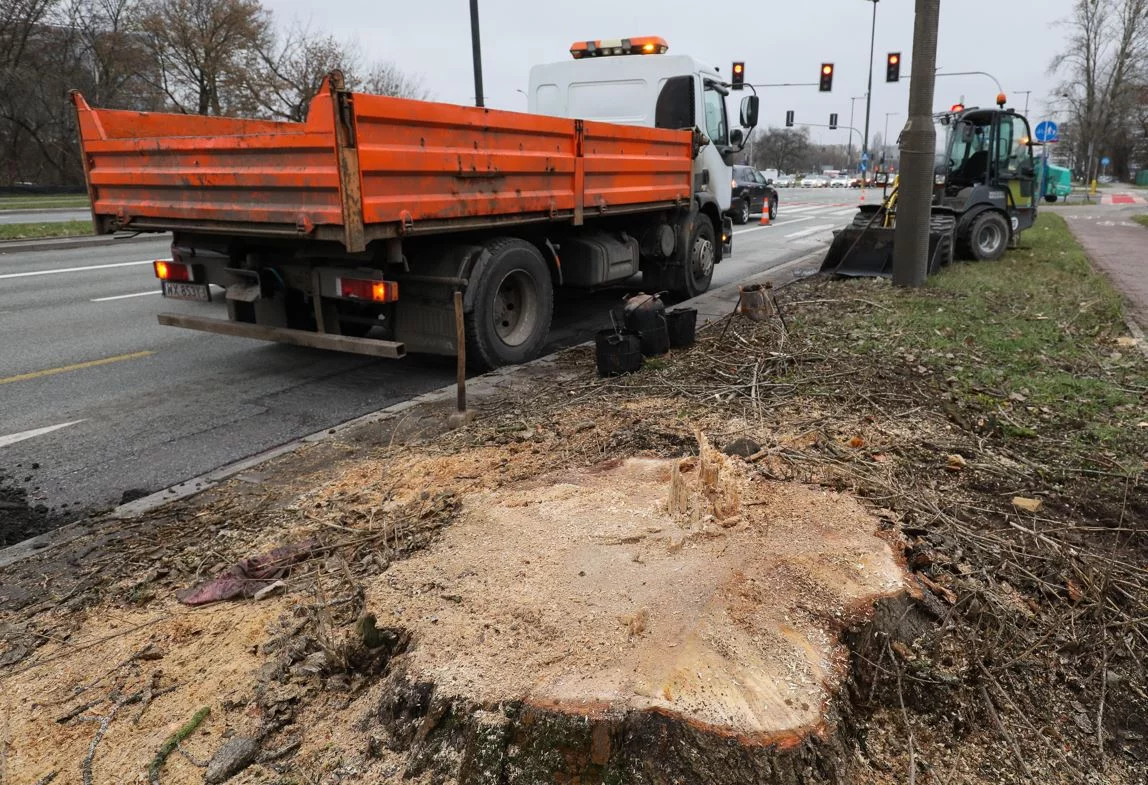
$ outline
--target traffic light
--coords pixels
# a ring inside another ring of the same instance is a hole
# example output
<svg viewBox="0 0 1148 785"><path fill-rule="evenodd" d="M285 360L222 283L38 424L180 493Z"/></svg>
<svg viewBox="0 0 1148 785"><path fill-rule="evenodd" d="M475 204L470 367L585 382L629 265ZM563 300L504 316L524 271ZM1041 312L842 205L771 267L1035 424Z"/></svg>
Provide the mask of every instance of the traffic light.
<svg viewBox="0 0 1148 785"><path fill-rule="evenodd" d="M887 69L886 82L898 82L900 76L901 52L888 53L887 60Z"/></svg>
<svg viewBox="0 0 1148 785"><path fill-rule="evenodd" d="M822 92L831 92L832 86L834 71L834 65L831 63L823 63L821 67L820 78L820 83L819 90Z"/></svg>
<svg viewBox="0 0 1148 785"><path fill-rule="evenodd" d="M732 76L731 85L733 90L742 90L744 86L745 70L745 64L741 61L733 61L731 72Z"/></svg>
<svg viewBox="0 0 1148 785"><path fill-rule="evenodd" d="M794 110L788 110L786 113L786 127L794 127L794 119L795 115Z"/></svg>
<svg viewBox="0 0 1148 785"><path fill-rule="evenodd" d="M838 125L838 113L831 113L829 121L829 128L832 130L836 130Z"/></svg>

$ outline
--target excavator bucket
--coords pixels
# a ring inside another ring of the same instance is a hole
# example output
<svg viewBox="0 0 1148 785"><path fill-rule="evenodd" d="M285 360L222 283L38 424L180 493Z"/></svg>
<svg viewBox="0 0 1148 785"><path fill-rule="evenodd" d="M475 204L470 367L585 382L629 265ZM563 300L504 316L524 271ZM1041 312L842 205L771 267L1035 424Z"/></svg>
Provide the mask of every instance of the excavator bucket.
<svg viewBox="0 0 1148 785"><path fill-rule="evenodd" d="M886 277L892 275L894 229L873 226L868 228L853 226L834 232L834 238L821 267L821 272L852 277Z"/></svg>
<svg viewBox="0 0 1148 785"><path fill-rule="evenodd" d="M891 275L892 270L893 240L894 228L884 228L886 209L881 205L869 205L861 207L850 226L834 232L834 238L821 267L821 272L845 276L857 276L866 277Z"/></svg>
<svg viewBox="0 0 1148 785"><path fill-rule="evenodd" d="M849 227L836 231L831 245L820 269L824 273L852 277L891 277L893 268L893 254L895 229L883 227L883 208L868 211L863 208ZM930 222L928 274L933 274L953 260L955 219L949 210L934 209Z"/></svg>

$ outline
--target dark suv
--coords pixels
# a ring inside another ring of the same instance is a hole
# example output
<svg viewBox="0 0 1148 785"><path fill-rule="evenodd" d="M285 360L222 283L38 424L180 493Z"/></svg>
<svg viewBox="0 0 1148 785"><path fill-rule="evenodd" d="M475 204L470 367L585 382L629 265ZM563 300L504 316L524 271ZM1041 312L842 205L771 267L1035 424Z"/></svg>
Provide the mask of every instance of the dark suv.
<svg viewBox="0 0 1148 785"><path fill-rule="evenodd" d="M748 223L751 214L764 212L768 209L770 220L775 219L778 201L778 193L766 180L762 174L752 167L743 165L733 165L731 208L729 214L738 225Z"/></svg>

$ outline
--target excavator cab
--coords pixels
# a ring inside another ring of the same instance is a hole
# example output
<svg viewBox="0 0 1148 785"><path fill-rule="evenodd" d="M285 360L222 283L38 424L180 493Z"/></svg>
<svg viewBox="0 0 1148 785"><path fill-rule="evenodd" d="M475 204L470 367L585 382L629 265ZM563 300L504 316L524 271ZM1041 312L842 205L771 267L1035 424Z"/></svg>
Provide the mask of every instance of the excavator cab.
<svg viewBox="0 0 1148 785"><path fill-rule="evenodd" d="M1004 95L997 98L1003 108L989 109L955 107L934 117L937 128L937 148L931 221L928 268L930 275L957 255L976 260L997 260L1035 220L1037 203L1036 170L1027 118L1003 107ZM898 190L896 186L880 205L863 206L849 227L835 232L834 240L820 270L848 276L891 276Z"/></svg>
<svg viewBox="0 0 1148 785"><path fill-rule="evenodd" d="M1037 203L1036 170L1028 120L1009 109L971 109L938 115L938 155L935 172L934 205L947 208L957 214L956 249L961 256L978 260L994 260L1003 255L1010 242L1014 245L1021 231L1033 226Z"/></svg>

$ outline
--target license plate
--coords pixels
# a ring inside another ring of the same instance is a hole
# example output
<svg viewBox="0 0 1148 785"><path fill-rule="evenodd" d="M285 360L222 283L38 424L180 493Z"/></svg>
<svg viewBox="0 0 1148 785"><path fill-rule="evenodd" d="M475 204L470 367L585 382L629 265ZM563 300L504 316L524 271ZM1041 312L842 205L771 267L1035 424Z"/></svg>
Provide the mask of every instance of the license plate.
<svg viewBox="0 0 1148 785"><path fill-rule="evenodd" d="M186 283L163 281L163 294L166 298L209 302L211 299L209 286L205 284Z"/></svg>

